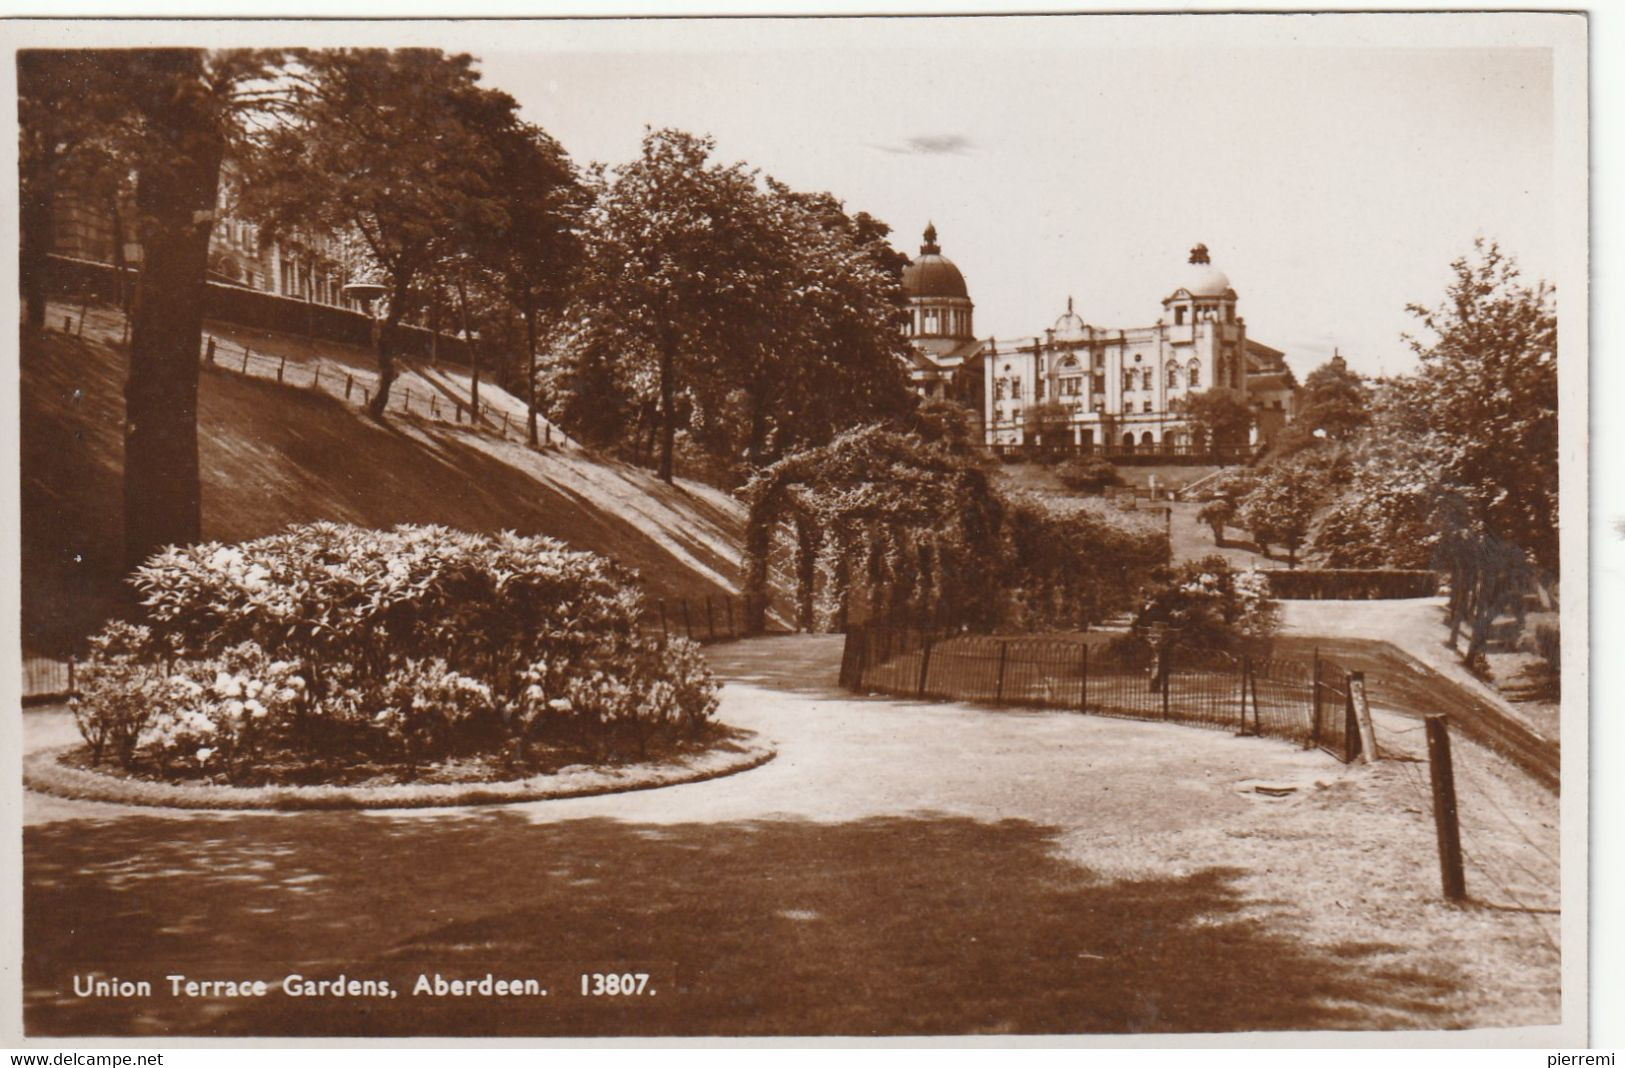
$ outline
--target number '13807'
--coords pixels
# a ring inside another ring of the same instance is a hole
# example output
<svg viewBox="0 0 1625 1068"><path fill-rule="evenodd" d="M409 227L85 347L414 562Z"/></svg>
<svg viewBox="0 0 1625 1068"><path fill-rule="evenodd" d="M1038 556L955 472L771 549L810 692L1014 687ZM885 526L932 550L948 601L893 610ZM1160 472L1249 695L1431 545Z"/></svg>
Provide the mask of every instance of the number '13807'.
<svg viewBox="0 0 1625 1068"><path fill-rule="evenodd" d="M649 973L612 973L581 973L581 995L586 996L623 996L652 995L656 992L648 987Z"/></svg>

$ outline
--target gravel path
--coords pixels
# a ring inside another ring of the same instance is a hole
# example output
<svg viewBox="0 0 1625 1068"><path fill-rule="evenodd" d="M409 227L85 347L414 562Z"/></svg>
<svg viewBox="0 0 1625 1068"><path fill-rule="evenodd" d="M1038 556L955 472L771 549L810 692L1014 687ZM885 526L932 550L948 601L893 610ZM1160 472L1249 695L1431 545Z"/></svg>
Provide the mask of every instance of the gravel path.
<svg viewBox="0 0 1625 1068"><path fill-rule="evenodd" d="M841 639L805 636L744 642L709 650L727 684L720 717L767 734L781 755L765 767L726 779L641 793L464 811L254 814L164 812L26 798L25 980L28 1028L40 1034L715 1034L1072 1033L1503 1026L1557 1021L1557 964L1541 920L1482 889L1484 907L1450 908L1437 901L1431 824L1409 798L1408 763L1349 768L1279 741L1150 723L851 697L812 680L834 679ZM553 997L523 1000L414 997L416 976L542 976ZM399 998L286 998L276 986L289 973L388 977ZM274 994L249 1000L169 998L163 975L264 977ZM647 970L658 996L619 1000L579 996L580 972ZM156 982L154 998L96 1000L72 996L71 976L92 971ZM28 713L27 745L56 744L71 727L59 712ZM1519 825L1536 836L1544 809Z"/></svg>

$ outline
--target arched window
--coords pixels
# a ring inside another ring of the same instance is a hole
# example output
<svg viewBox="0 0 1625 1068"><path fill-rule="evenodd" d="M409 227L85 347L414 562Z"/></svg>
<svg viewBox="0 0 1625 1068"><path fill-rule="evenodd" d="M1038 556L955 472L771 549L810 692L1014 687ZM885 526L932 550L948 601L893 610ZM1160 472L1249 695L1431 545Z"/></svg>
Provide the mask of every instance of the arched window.
<svg viewBox="0 0 1625 1068"><path fill-rule="evenodd" d="M1060 370L1076 370L1078 365L1076 358L1069 353L1063 357L1059 363Z"/></svg>
<svg viewBox="0 0 1625 1068"><path fill-rule="evenodd" d="M1123 437L1123 445L1128 448L1132 449L1135 443L1134 433L1130 432L1126 432Z"/></svg>
<svg viewBox="0 0 1625 1068"><path fill-rule="evenodd" d="M1148 447L1154 445L1154 439L1152 431L1145 431L1141 436L1140 445Z"/></svg>
<svg viewBox="0 0 1625 1068"><path fill-rule="evenodd" d="M1193 358L1189 361L1188 368L1188 378L1187 383L1190 388L1194 389L1199 387L1201 382L1201 365L1198 359Z"/></svg>
<svg viewBox="0 0 1625 1068"><path fill-rule="evenodd" d="M1175 362L1171 362L1167 367L1167 388L1174 389L1179 387L1180 383L1179 365Z"/></svg>
<svg viewBox="0 0 1625 1068"><path fill-rule="evenodd" d="M1006 383L1004 378L996 378L994 381L994 397L995 401L1001 401L1005 399L1006 393Z"/></svg>

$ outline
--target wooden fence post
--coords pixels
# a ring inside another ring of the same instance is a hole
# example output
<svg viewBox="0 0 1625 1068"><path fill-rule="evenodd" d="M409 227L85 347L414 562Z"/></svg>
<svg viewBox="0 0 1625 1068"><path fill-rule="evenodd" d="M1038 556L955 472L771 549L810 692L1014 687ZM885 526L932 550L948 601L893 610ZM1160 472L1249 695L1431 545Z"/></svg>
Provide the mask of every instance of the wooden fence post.
<svg viewBox="0 0 1625 1068"><path fill-rule="evenodd" d="M685 597L681 602L682 605L686 636L691 640L693 639L693 628L689 604Z"/></svg>
<svg viewBox="0 0 1625 1068"><path fill-rule="evenodd" d="M1434 714L1425 717L1434 811L1443 889L1446 900L1462 901L1466 894L1447 720L1444 715Z"/></svg>
<svg viewBox="0 0 1625 1068"><path fill-rule="evenodd" d="M925 634L923 640L920 669L917 688L917 697L922 699L926 696L928 675L933 645L929 634Z"/></svg>
<svg viewBox="0 0 1625 1068"><path fill-rule="evenodd" d="M1368 698L1364 681L1363 672L1357 671L1349 673L1350 695L1354 710L1360 738L1363 762L1368 764L1376 761L1378 756Z"/></svg>
<svg viewBox="0 0 1625 1068"><path fill-rule="evenodd" d="M346 373L345 398L347 402L351 399L354 382L353 373Z"/></svg>
<svg viewBox="0 0 1625 1068"><path fill-rule="evenodd" d="M286 359L284 355L279 358L277 373L277 381L279 384L283 383Z"/></svg>
<svg viewBox="0 0 1625 1068"><path fill-rule="evenodd" d="M1000 639L995 694L995 703L1003 704L1004 699L1004 693L1008 648L1009 642Z"/></svg>
<svg viewBox="0 0 1625 1068"><path fill-rule="evenodd" d="M242 362L241 373L246 375L248 371L248 366L250 355L250 350L246 345L243 352L243 358Z"/></svg>
<svg viewBox="0 0 1625 1068"><path fill-rule="evenodd" d="M206 344L206 362L213 366L216 362L216 341L212 336L208 336Z"/></svg>
<svg viewBox="0 0 1625 1068"><path fill-rule="evenodd" d="M1359 754L1361 742L1352 693L1352 672L1345 677L1344 745L1343 763L1352 763Z"/></svg>
<svg viewBox="0 0 1625 1068"><path fill-rule="evenodd" d="M1087 694L1089 673L1089 646L1086 642L1081 645L1081 663L1080 667L1081 679L1079 712L1088 712Z"/></svg>

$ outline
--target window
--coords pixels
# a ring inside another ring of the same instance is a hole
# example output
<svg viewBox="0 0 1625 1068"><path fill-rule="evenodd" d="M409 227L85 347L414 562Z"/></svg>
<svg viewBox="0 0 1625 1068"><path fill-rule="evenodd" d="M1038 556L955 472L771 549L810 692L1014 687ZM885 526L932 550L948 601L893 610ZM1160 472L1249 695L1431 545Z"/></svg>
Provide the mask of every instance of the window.
<svg viewBox="0 0 1625 1068"><path fill-rule="evenodd" d="M1046 393L1046 380L1040 377L1035 384L1035 400L1040 401L1044 400Z"/></svg>
<svg viewBox="0 0 1625 1068"><path fill-rule="evenodd" d="M1142 409L1143 413L1151 413L1153 410L1153 402L1149 399L1143 400Z"/></svg>
<svg viewBox="0 0 1625 1068"><path fill-rule="evenodd" d="M1171 362L1167 368L1167 387L1171 389L1178 388L1180 383L1179 364Z"/></svg>
<svg viewBox="0 0 1625 1068"><path fill-rule="evenodd" d="M994 381L994 400L1001 401L1006 397L1006 381L1002 378L996 378Z"/></svg>
<svg viewBox="0 0 1625 1068"><path fill-rule="evenodd" d="M1193 389L1198 388L1201 382L1201 367L1199 359L1193 359L1189 362L1187 370L1188 372L1187 382L1189 387Z"/></svg>
<svg viewBox="0 0 1625 1068"><path fill-rule="evenodd" d="M1175 310L1175 325L1183 325L1185 321L1185 306L1178 306Z"/></svg>

